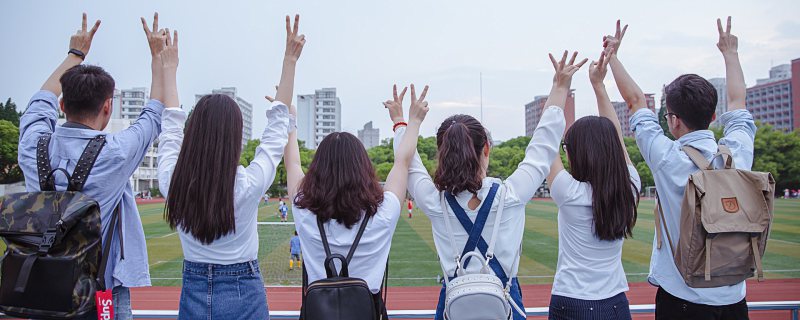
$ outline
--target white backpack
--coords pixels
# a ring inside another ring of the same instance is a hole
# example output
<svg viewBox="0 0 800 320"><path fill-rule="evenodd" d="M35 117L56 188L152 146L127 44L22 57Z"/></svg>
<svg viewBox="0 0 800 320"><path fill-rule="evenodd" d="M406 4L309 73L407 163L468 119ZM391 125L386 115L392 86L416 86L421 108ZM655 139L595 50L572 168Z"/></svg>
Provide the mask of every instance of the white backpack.
<svg viewBox="0 0 800 320"><path fill-rule="evenodd" d="M441 197L443 217L451 245L454 249L454 259L457 265L456 277L450 282L448 274L443 268L444 278L446 285L446 289L444 315L445 319L454 320L506 320L512 318L512 307L523 316L527 314L513 301L510 294L511 282L515 275L510 275L508 283L504 286L502 282L491 270L489 263L494 257L494 249L504 207L506 189L504 185L500 194L501 201L498 208L488 249L485 257L478 252L472 251L462 256L457 248L449 219L446 201L443 192ZM465 270L463 264L469 257L475 258L481 263L482 267L478 272L470 273ZM517 268L519 261L519 250L512 266L512 271Z"/></svg>

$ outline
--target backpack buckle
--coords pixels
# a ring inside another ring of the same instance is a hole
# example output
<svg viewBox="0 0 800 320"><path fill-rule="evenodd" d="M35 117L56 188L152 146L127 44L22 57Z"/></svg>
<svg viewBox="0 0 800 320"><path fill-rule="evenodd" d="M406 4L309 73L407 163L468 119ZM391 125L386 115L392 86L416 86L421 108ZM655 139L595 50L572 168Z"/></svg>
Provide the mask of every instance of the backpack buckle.
<svg viewBox="0 0 800 320"><path fill-rule="evenodd" d="M38 247L39 248L38 252L43 254L47 253L54 243L56 239L57 233L56 229L48 229L43 235L40 243Z"/></svg>

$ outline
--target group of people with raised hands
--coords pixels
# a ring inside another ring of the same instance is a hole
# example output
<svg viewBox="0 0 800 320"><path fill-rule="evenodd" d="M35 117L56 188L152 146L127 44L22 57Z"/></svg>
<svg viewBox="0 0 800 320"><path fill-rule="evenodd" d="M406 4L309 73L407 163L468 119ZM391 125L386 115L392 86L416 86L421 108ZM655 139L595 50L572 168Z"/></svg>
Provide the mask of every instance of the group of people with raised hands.
<svg viewBox="0 0 800 320"><path fill-rule="evenodd" d="M116 318L131 319L129 287L150 286L145 237L128 179L141 161L149 145L158 138L158 185L166 199L165 222L179 234L184 259L179 319L269 319L269 311L258 259L257 213L260 199L272 183L281 160L285 164L289 199L303 256L303 303L312 283L341 276L360 279L373 296L375 319L386 319L385 284L392 239L408 193L431 222L434 242L445 279L436 308L436 319L482 319L489 297L496 297L505 319L526 319L522 290L517 275L529 262L521 254L526 228L526 206L545 179L558 209L558 259L549 309L550 319L631 319L621 250L625 239L633 235L642 182L625 148L618 119L605 88L607 70L611 70L618 90L631 109L631 126L642 155L654 174L669 238L678 239L681 202L688 176L698 169L681 148L689 144L711 160L719 146L708 126L714 119L717 98L713 86L699 75L682 75L666 87L667 123L675 141L665 137L655 113L645 107L645 96L620 62L619 52L627 25L598 42L598 60L578 59L578 52L549 57L554 69L552 87L539 122L516 170L504 179L487 176L492 147L489 129L471 115L455 114L443 120L436 131L437 167L432 177L416 152L420 127L428 112L428 86L393 87L392 97L383 103L394 126L394 165L382 185L362 143L349 132L335 132L325 136L304 173L297 138L297 109L292 105L296 67L307 39L299 30L299 16L285 18L286 38L280 81L266 111L266 125L250 165L240 165L243 117L234 99L217 93L200 98L189 117L178 100L178 32L160 27L157 13L151 27L141 18L152 56L152 85L149 100L138 119L126 130L106 135L107 146L96 162L83 192L99 201L104 234L117 227L108 222L117 207L121 222L112 240L110 266L102 276L112 285ZM28 190L39 189L36 148L40 135L53 133L49 161L53 166L73 170L85 144L104 130L111 115L114 80L103 68L81 64L101 22L88 31L85 13L81 30L71 38L68 56L31 100L21 120L19 159ZM659 287L656 302L656 319L748 319L744 283L714 288L691 288L685 284L668 249L654 242L649 282ZM726 62L729 111L717 119L724 128L724 137L718 143L729 147L739 168L749 169L753 161L754 120L744 108L744 81L729 18L726 31L719 22L719 48ZM564 108L575 73L587 64L599 116L587 116L566 124ZM66 124L56 126L59 109L66 114ZM570 169L564 169L559 152L565 152ZM68 180L56 178L56 185L64 189ZM404 108L406 94L410 95L409 108Z"/></svg>

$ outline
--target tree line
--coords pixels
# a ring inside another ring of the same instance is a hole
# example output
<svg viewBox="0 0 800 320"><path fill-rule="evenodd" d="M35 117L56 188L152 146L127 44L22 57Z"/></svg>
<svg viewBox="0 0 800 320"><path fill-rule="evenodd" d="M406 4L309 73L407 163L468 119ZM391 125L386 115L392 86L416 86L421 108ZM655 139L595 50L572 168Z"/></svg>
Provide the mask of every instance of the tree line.
<svg viewBox="0 0 800 320"><path fill-rule="evenodd" d="M752 170L771 172L776 180L776 193L782 195L784 189L800 189L800 131L785 133L765 124L759 124L755 140L755 156ZM519 136L492 147L488 171L489 176L506 178L512 174L524 157L524 152L531 138L526 136ZM385 139L381 144L368 150L368 154L374 166L379 180L384 181L392 167L394 160L392 139ZM634 138L625 137L624 142L631 159L641 178L643 189L655 185L652 173L646 164ZM433 176L437 165L436 157L437 147L435 137L418 137L418 152L423 163L429 173ZM278 168L275 181L268 192L272 196L285 195L286 174L282 163ZM247 165L254 155L259 140L250 140L242 154L241 165ZM314 156L314 150L304 148L301 141L301 158L305 170ZM711 127L717 139L722 138L722 128ZM565 168L570 169L565 155L562 151L561 158ZM669 136L668 130L664 132Z"/></svg>

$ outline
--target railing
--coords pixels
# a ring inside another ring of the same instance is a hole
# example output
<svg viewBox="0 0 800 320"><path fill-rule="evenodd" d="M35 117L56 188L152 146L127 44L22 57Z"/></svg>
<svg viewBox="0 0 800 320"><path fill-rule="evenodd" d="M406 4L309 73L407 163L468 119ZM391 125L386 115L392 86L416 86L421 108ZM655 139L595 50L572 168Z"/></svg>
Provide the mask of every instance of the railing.
<svg viewBox="0 0 800 320"><path fill-rule="evenodd" d="M792 320L800 320L799 316L800 310L800 301L771 301L767 302L748 302L748 307L750 311L789 311ZM389 318L398 319L430 319L434 317L435 310L388 310ZM178 310L134 310L133 313L135 319L176 319L178 316ZM655 312L655 304L643 304L641 305L630 305L631 314L649 314ZM270 317L273 319L297 319L299 315L299 311L270 311ZM526 312L528 316L547 316L548 312L548 307L536 307L534 308L526 308ZM0 318L10 318L1 314L0 314Z"/></svg>

